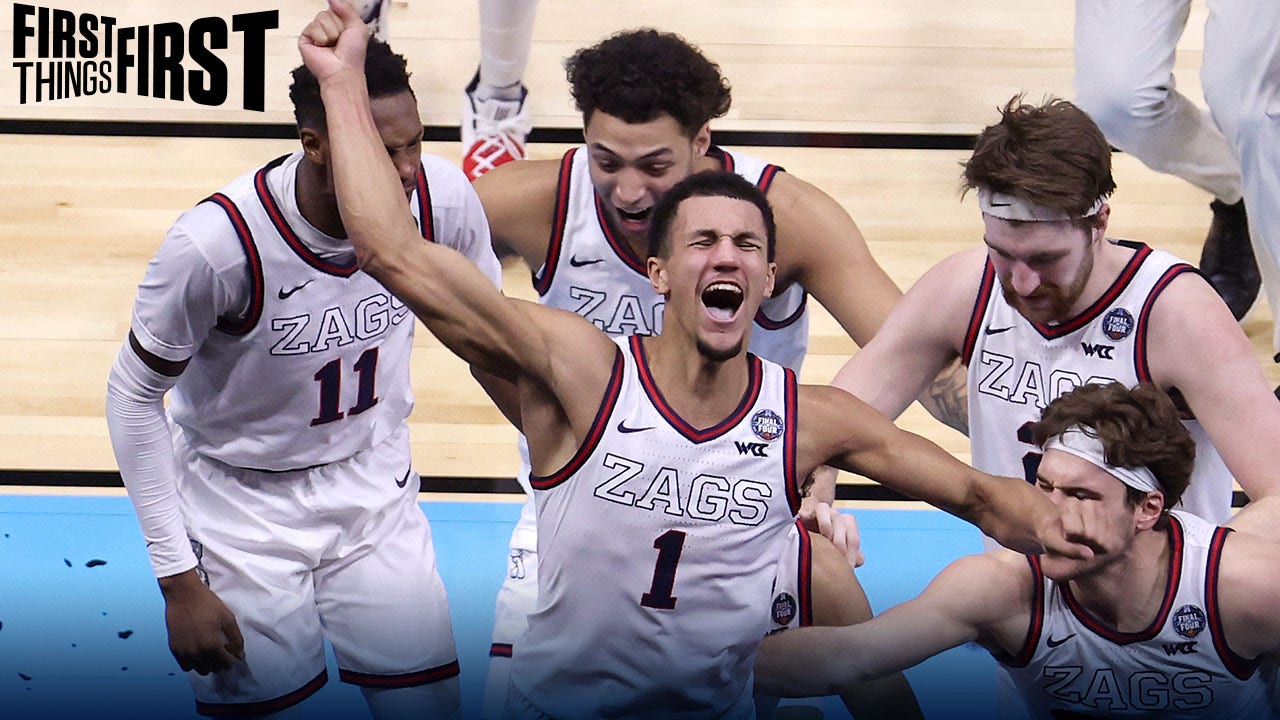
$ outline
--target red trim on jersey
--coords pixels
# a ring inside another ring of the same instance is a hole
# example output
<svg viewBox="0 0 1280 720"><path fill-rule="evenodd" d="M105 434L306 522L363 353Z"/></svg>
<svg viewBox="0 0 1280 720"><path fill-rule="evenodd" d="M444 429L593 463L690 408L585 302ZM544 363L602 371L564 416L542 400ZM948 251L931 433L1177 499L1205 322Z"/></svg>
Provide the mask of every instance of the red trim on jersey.
<svg viewBox="0 0 1280 720"><path fill-rule="evenodd" d="M1181 579L1184 550L1184 531L1176 518L1169 516L1169 527L1168 532L1171 548L1165 594L1158 612L1152 623L1144 630L1128 633L1118 631L1106 625L1098 620L1073 597L1068 584L1060 584L1066 606L1084 626L1102 638L1119 645L1123 645L1152 639L1159 633L1169 616Z"/></svg>
<svg viewBox="0 0 1280 720"><path fill-rule="evenodd" d="M984 264L984 269L978 292L965 336L961 354L962 363L967 367L970 363L980 329L990 301L991 295L996 279L993 264L987 259Z"/></svg>
<svg viewBox="0 0 1280 720"><path fill-rule="evenodd" d="M541 296L548 292L557 266L562 246L567 219L570 194L573 159L578 148L573 148L566 152L562 158L558 176L556 198L553 217L553 224L543 265L540 271L533 274L532 281L536 292Z"/></svg>
<svg viewBox="0 0 1280 720"><path fill-rule="evenodd" d="M799 627L813 626L812 575L812 540L808 531L801 521L797 519L796 524L799 534L798 565L796 578L798 599Z"/></svg>
<svg viewBox="0 0 1280 720"><path fill-rule="evenodd" d="M297 704L314 694L324 686L327 681L327 672L323 669L317 676L300 688L279 697L263 701L236 703L210 703L196 700L196 710L198 714L216 717L228 717L259 716L281 711Z"/></svg>
<svg viewBox="0 0 1280 720"><path fill-rule="evenodd" d="M745 417L758 398L762 387L762 368L760 359L748 353L749 372L748 385L739 406L725 419L708 428L700 429L694 427L686 421L668 404L654 380L648 367L647 358L641 336L633 335L627 339L636 358L642 387L659 414L678 432L693 443L701 443L718 438L740 423ZM794 481L789 484L794 487Z"/></svg>
<svg viewBox="0 0 1280 720"><path fill-rule="evenodd" d="M798 395L796 375L792 369L784 367L784 406L783 457L784 479L789 508L793 514L798 512L802 501L799 489L800 478L796 474Z"/></svg>
<svg viewBox="0 0 1280 720"><path fill-rule="evenodd" d="M1027 666L1031 661L1040 643L1045 617L1045 581L1038 556L1029 555L1025 557L1030 565L1032 586L1031 609L1031 615L1026 636L1021 647L1016 655L1002 660L1002 664L1008 667L1018 668Z"/></svg>
<svg viewBox="0 0 1280 720"><path fill-rule="evenodd" d="M718 161L725 172L736 173L735 161L732 155L718 146L712 145L707 149L707 155Z"/></svg>
<svg viewBox="0 0 1280 720"><path fill-rule="evenodd" d="M1198 272L1193 266L1184 263L1171 266L1156 282L1143 305L1136 322L1134 349L1135 371L1139 382L1151 382L1147 348L1149 331L1148 324L1148 319L1157 298L1160 294L1172 281L1176 277L1187 272Z"/></svg>
<svg viewBox="0 0 1280 720"><path fill-rule="evenodd" d="M584 441L575 454L561 469L550 475L544 477L530 473L530 483L533 488L539 490L549 490L562 483L578 471L597 446L607 427L608 422L620 393L624 370L623 354L619 348L615 355L610 382L607 387L596 415Z"/></svg>
<svg viewBox="0 0 1280 720"><path fill-rule="evenodd" d="M806 290L802 296L800 304L792 314L781 320L774 320L766 315L762 308L758 309L753 321L758 325L767 330L778 330L786 327L792 324L802 317L807 309L808 294Z"/></svg>
<svg viewBox="0 0 1280 720"><path fill-rule="evenodd" d="M636 272L647 277L647 264L636 256L627 243L622 240L612 226L604 209L602 199L593 191L594 200L598 224L606 240L616 254L625 264Z"/></svg>
<svg viewBox="0 0 1280 720"><path fill-rule="evenodd" d="M419 207L419 215L422 237L429 242L435 242L434 233L434 219L430 193L426 177L425 168L420 164L416 175L417 189L417 196Z"/></svg>
<svg viewBox="0 0 1280 720"><path fill-rule="evenodd" d="M353 260L347 265L338 265L322 259L316 255L302 243L288 223L266 184L266 175L277 163L271 163L257 172L254 179L254 186L258 196L266 211L270 220L286 243L303 261L320 272L341 277L350 277L359 269L357 261Z"/></svg>
<svg viewBox="0 0 1280 720"><path fill-rule="evenodd" d="M243 335L252 330L260 319L264 303L264 287L263 266L249 227L239 209L229 197L220 193L215 193L204 200L218 204L227 215L240 241L249 265L250 285L250 303L244 318L234 321L220 318L216 325L217 330L233 335Z"/></svg>
<svg viewBox="0 0 1280 720"><path fill-rule="evenodd" d="M1102 296L1077 316L1059 325L1045 325L1032 322L1031 324L1045 339L1052 339L1064 336L1076 331L1091 322L1120 295L1136 275L1141 265L1151 255L1152 249L1146 244L1122 242L1124 246L1134 248L1136 252Z"/></svg>
<svg viewBox="0 0 1280 720"><path fill-rule="evenodd" d="M1205 585L1206 612L1208 625L1212 634L1213 644L1219 658L1225 667L1237 679L1246 680L1253 676L1259 666L1258 659L1250 660L1235 653L1227 644L1219 603L1219 576L1221 556L1226 539L1231 532L1231 528L1217 527L1213 533L1208 551Z"/></svg>
<svg viewBox="0 0 1280 720"><path fill-rule="evenodd" d="M767 164L756 183L762 192L767 193L776 177L778 173L785 171L778 165Z"/></svg>
<svg viewBox="0 0 1280 720"><path fill-rule="evenodd" d="M492 643L489 653L489 657L501 657L510 658L513 654L513 645L509 643Z"/></svg>
<svg viewBox="0 0 1280 720"><path fill-rule="evenodd" d="M459 662L455 660L449 663L432 668L409 673L390 675L363 673L339 668L339 679L343 682L362 687L381 688L399 688L412 687L430 684L458 676L460 672Z"/></svg>

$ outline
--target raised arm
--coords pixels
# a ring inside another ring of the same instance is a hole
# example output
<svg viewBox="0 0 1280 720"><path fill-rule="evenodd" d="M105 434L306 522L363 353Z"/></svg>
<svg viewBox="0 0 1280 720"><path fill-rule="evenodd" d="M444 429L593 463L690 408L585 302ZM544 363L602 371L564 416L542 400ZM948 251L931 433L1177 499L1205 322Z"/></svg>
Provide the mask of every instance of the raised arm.
<svg viewBox="0 0 1280 720"><path fill-rule="evenodd" d="M755 665L756 691L784 697L800 697L841 693L868 679L907 669L940 652L974 640L1011 652L1026 632L1030 618L1030 574L1026 559L1010 554L968 556L949 564L918 597L894 607L864 623L842 627L809 627L768 635L761 644Z"/></svg>
<svg viewBox="0 0 1280 720"><path fill-rule="evenodd" d="M445 345L466 361L498 376L513 377L519 373L554 386L567 374L561 364L570 354L554 352L557 344L575 347L575 356L607 366L614 350L610 341L586 324L572 321L553 310L505 298L472 264L455 251L417 239L403 194L371 116L362 66L368 33L355 11L343 0L330 0L330 10L321 13L298 38L303 59L319 80L326 112L336 193L345 228L365 270L403 300Z"/></svg>
<svg viewBox="0 0 1280 720"><path fill-rule="evenodd" d="M1059 512L1041 491L1020 479L991 476L972 468L924 437L902 430L866 403L836 388L821 386L801 386L799 396L799 436L797 448L797 472L807 472L818 462L863 475L902 493L929 503L974 524L1008 548L1033 554L1048 549L1073 557L1089 556L1086 548L1067 541Z"/></svg>
<svg viewBox="0 0 1280 720"><path fill-rule="evenodd" d="M1152 379L1161 387L1178 389L1218 450L1232 474L1250 499L1250 504L1229 523L1232 527L1280 540L1280 476L1276 472L1275 452L1280 446L1280 405L1264 376L1252 344L1208 283L1192 272L1176 277L1159 297L1151 312L1148 353ZM1186 328L1195 328L1193 339Z"/></svg>

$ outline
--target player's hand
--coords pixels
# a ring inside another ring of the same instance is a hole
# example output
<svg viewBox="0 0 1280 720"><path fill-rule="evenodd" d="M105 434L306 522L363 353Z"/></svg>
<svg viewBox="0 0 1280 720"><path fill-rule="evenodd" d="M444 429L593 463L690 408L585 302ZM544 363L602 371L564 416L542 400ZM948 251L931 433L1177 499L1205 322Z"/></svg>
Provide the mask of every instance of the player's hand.
<svg viewBox="0 0 1280 720"><path fill-rule="evenodd" d="M310 24L299 35L299 50L304 63L322 85L331 78L343 72L354 71L362 80L364 75L364 61L370 30L361 19L357 10L344 0L329 0L329 9L320 12Z"/></svg>
<svg viewBox="0 0 1280 720"><path fill-rule="evenodd" d="M1047 502L1047 509L1040 515L1036 528L1041 551L1071 559L1086 560L1094 556L1097 543L1092 540L1089 528L1098 526L1084 516L1080 508L1082 503L1070 502L1059 505Z"/></svg>
<svg viewBox="0 0 1280 720"><path fill-rule="evenodd" d="M851 515L840 512L827 503L816 503L811 506L810 512L805 513L802 505L802 520L808 529L817 532L832 542L844 555L852 570L864 565L865 559L860 546L860 535L856 519Z"/></svg>
<svg viewBox="0 0 1280 720"><path fill-rule="evenodd" d="M244 641L234 615L212 590L203 584L194 569L178 575L162 578L160 582L166 605L166 622L171 653L184 671L194 671L202 675L229 670L237 660L244 661Z"/></svg>

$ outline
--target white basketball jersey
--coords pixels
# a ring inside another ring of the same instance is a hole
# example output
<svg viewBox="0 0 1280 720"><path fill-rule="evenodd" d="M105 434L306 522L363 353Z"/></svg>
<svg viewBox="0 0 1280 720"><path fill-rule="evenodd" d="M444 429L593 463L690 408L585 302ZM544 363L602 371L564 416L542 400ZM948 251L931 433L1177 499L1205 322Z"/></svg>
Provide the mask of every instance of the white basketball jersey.
<svg viewBox="0 0 1280 720"><path fill-rule="evenodd" d="M1217 575L1223 543L1230 531L1186 513L1173 512L1168 532L1171 543L1169 580L1161 607L1149 628L1125 634L1103 624L1075 599L1068 588L1044 577L1035 558L1030 558L1036 593L1027 641L1017 658L1000 658L1012 675L1033 717L1241 718L1245 719L1276 717L1269 705L1266 684L1258 671L1258 663L1239 657L1226 645L1217 608Z"/></svg>
<svg viewBox="0 0 1280 720"><path fill-rule="evenodd" d="M377 444L405 421L413 406L408 367L414 328L414 315L375 279L359 270L354 261L338 265L314 254L302 238L318 232L301 217L295 202L280 201L293 193L300 151L240 177L206 200L222 209L226 224L208 223L200 230L242 248L250 277L251 299L243 317L224 317L196 351L172 392L171 414L198 453L234 466L270 470L285 470L330 463ZM455 236L451 228L434 228L428 174L419 168L418 188L409 202L425 239Z"/></svg>
<svg viewBox="0 0 1280 720"><path fill-rule="evenodd" d="M609 223L590 179L587 152L580 147L566 152L561 165L554 227L544 265L533 277L542 304L577 312L613 337L635 334L652 335L661 332L664 299L655 293L648 278L645 259L637 256ZM808 346L807 292L796 283L780 294L764 301L757 313L748 346L748 351L798 371ZM725 170L739 174L766 192L781 168L747 156L713 147L708 153L719 159Z"/></svg>
<svg viewBox="0 0 1280 720"><path fill-rule="evenodd" d="M1147 357L1148 318L1153 305L1170 280L1195 269L1170 254L1139 243L1119 242L1135 252L1121 274L1094 304L1079 315L1057 326L1033 323L1006 302L991 264L988 260L967 332L962 357L968 369L970 435L973 465L984 472L1033 480L1040 455L1031 438L1031 427L1051 400L1081 384L1117 381L1129 386L1151 380ZM1184 422L1198 445L1193 479L1179 506L1217 524L1230 518L1233 479L1199 423L1193 420Z"/></svg>
<svg viewBox="0 0 1280 720"><path fill-rule="evenodd" d="M590 435L568 465L549 477L532 477L538 509L539 584L537 609L529 618L529 629L513 651L512 681L517 691L546 714L559 718L654 717L705 718L748 718L753 715L752 670L757 647L767 628L764 612L781 550L799 504L795 462L797 388L793 371L751 356L750 385L737 409L727 419L705 430L692 427L669 407L651 378L640 337L621 338L613 376ZM590 547L593 561L585 562L580 549Z"/></svg>

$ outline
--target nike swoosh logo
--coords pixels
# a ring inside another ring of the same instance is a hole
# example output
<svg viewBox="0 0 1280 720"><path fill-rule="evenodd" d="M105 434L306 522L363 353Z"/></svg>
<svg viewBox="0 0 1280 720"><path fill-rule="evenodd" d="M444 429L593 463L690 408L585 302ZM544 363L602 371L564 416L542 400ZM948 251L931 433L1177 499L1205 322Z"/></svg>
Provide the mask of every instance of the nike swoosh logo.
<svg viewBox="0 0 1280 720"><path fill-rule="evenodd" d="M411 468L407 470L403 478L396 481L396 485L401 488L406 487L407 483L412 472Z"/></svg>
<svg viewBox="0 0 1280 720"><path fill-rule="evenodd" d="M625 421L620 421L617 426L617 431L621 433L632 433L641 432L653 429L653 426L641 427L629 427L625 425Z"/></svg>
<svg viewBox="0 0 1280 720"><path fill-rule="evenodd" d="M288 298L295 293L308 285L315 280L313 278L287 291L282 286L278 292L279 299L283 300Z"/></svg>
<svg viewBox="0 0 1280 720"><path fill-rule="evenodd" d="M1075 632L1059 639L1055 639L1050 636L1046 641L1046 645L1050 648L1056 648L1069 640L1075 636Z"/></svg>
<svg viewBox="0 0 1280 720"><path fill-rule="evenodd" d="M569 264L574 267L581 267L598 263L603 262L603 258L580 260L575 256L570 258Z"/></svg>
<svg viewBox="0 0 1280 720"><path fill-rule="evenodd" d="M993 328L989 326L984 329L984 334L989 335L994 335L1009 331L1009 330L1013 329L1013 326L1009 326L1000 328Z"/></svg>

